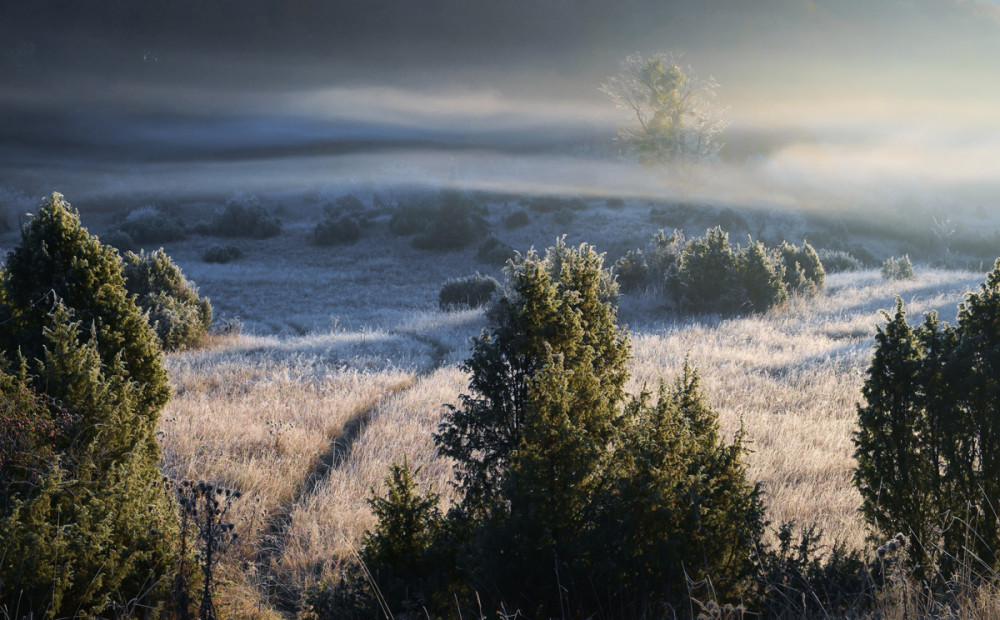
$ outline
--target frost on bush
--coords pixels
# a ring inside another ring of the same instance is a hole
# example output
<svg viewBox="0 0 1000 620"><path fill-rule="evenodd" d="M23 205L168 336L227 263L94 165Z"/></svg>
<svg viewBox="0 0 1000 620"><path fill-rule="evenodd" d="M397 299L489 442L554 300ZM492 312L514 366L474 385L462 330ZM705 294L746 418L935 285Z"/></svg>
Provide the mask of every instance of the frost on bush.
<svg viewBox="0 0 1000 620"><path fill-rule="evenodd" d="M818 251L818 255L824 268L827 273L850 272L861 270L863 266L860 260L847 251L839 250L822 249Z"/></svg>
<svg viewBox="0 0 1000 620"><path fill-rule="evenodd" d="M232 245L215 245L206 250L202 255L202 261L210 263L216 263L225 264L240 259L243 255L242 251L239 247Z"/></svg>
<svg viewBox="0 0 1000 620"><path fill-rule="evenodd" d="M228 200L222 213L218 215L207 228L207 232L225 237L245 237L259 239L269 238L280 234L282 226L280 219L260 203L256 196L238 194Z"/></svg>
<svg viewBox="0 0 1000 620"><path fill-rule="evenodd" d="M789 290L809 295L814 294L823 288L825 281L825 270L819 256L815 250L808 242L804 242L802 248L784 241L779 248L785 269L784 281Z"/></svg>
<svg viewBox="0 0 1000 620"><path fill-rule="evenodd" d="M128 235L137 244L163 243L186 239L187 233L184 223L180 218L166 213L154 206L146 206L133 210L118 226L118 230Z"/></svg>
<svg viewBox="0 0 1000 620"><path fill-rule="evenodd" d="M314 230L314 240L316 244L325 246L355 243L361 237L361 226L355 218L348 216L336 217L328 217L317 224Z"/></svg>
<svg viewBox="0 0 1000 620"><path fill-rule="evenodd" d="M506 229L516 229L527 225L531 223L530 215L524 209L520 209L509 214L503 218L503 224Z"/></svg>
<svg viewBox="0 0 1000 620"><path fill-rule="evenodd" d="M476 253L476 258L481 262L489 265L498 266L502 266L506 264L508 260L514 257L515 251L511 246L495 237L490 235L478 247Z"/></svg>
<svg viewBox="0 0 1000 620"><path fill-rule="evenodd" d="M498 281L492 277L482 275L477 272L472 275L448 280L439 293L439 305L441 309L447 311L468 308L476 308L486 305L491 301L492 297L500 288Z"/></svg>
<svg viewBox="0 0 1000 620"><path fill-rule="evenodd" d="M390 230L395 234L403 236L414 235L413 246L419 249L439 251L450 251L462 249L484 236L488 230L488 224L483 217L483 206L467 195L453 190L443 190L436 197L419 202L400 206L390 220Z"/></svg>
<svg viewBox="0 0 1000 620"><path fill-rule="evenodd" d="M881 272L883 279L890 280L899 280L910 279L914 277L914 273L911 261L908 255L904 255L901 257L891 257L885 260L882 265Z"/></svg>
<svg viewBox="0 0 1000 620"><path fill-rule="evenodd" d="M126 288L130 295L134 295L138 306L145 312L164 350L172 350L197 345L206 334L212 320L212 308L208 299L199 297L195 286L187 279L161 248L151 253L141 252L137 254L128 251L124 258L124 272Z"/></svg>

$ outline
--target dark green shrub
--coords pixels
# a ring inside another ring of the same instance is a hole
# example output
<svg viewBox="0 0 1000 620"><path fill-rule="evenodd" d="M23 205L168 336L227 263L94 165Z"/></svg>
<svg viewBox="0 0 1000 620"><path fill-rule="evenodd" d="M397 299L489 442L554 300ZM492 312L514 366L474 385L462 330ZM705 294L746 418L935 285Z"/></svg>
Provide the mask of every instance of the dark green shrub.
<svg viewBox="0 0 1000 620"><path fill-rule="evenodd" d="M520 209L509 214L503 218L503 224L506 229L516 229L527 225L531 223L530 215L524 209Z"/></svg>
<svg viewBox="0 0 1000 620"><path fill-rule="evenodd" d="M330 245L353 244L361 237L361 228L359 222L352 217L344 216L338 218L328 217L316 225L314 232L314 241L319 245L329 246Z"/></svg>
<svg viewBox="0 0 1000 620"><path fill-rule="evenodd" d="M677 271L676 280L684 303L699 311L711 311L725 314L738 311L742 307L745 300L739 289L737 256L729 242L727 233L716 227L707 231L705 236L688 241L682 251Z"/></svg>
<svg viewBox="0 0 1000 620"><path fill-rule="evenodd" d="M139 244L164 243L186 239L187 232L183 222L180 218L166 213L152 206L148 206L134 210L118 225L118 229Z"/></svg>
<svg viewBox="0 0 1000 620"><path fill-rule="evenodd" d="M365 207L361 200L356 197L352 194L347 194L337 198L333 203L326 204L323 208L325 215L329 218L334 218L346 215L355 215L365 210Z"/></svg>
<svg viewBox="0 0 1000 620"><path fill-rule="evenodd" d="M757 578L759 603L753 607L767 617L787 618L844 617L866 617L864 612L872 605L876 584L871 571L857 551L848 551L844 545L835 543L824 555L819 544L822 534L814 526L800 528L797 539L794 532L795 521L781 523L776 532L777 547L762 543L758 559L759 565Z"/></svg>
<svg viewBox="0 0 1000 620"><path fill-rule="evenodd" d="M908 255L904 255L901 257L891 257L887 259L882 263L881 272L883 279L890 280L900 280L911 279L915 276L911 261Z"/></svg>
<svg viewBox="0 0 1000 620"><path fill-rule="evenodd" d="M583 210L587 208L587 204L580 198L568 198L556 196L537 196L529 199L522 199L521 204L538 213L554 213L561 210L572 211Z"/></svg>
<svg viewBox="0 0 1000 620"><path fill-rule="evenodd" d="M906 551L923 578L939 574L949 578L959 567L959 558L973 558L974 570L991 574L1000 566L1000 530L995 499L1000 496L1000 435L995 431L1000 369L1000 259L984 283L959 306L957 326L940 323L932 312L918 328L907 324L902 302L897 298L896 312L876 332L876 346L863 390L864 404L858 407L858 430L855 436L857 466L854 479L862 498L862 513L883 542L901 531L910 541Z"/></svg>
<svg viewBox="0 0 1000 620"><path fill-rule="evenodd" d="M460 593L459 605L476 605L525 611L537 617L555 616L567 601L584 618L616 604L624 616L636 616L657 605L686 602L686 574L695 580L712 575L720 597L739 597L752 586L752 551L762 529L763 513L757 489L746 481L740 436L732 445L720 441L717 418L700 397L695 374L688 368L673 391L662 390L655 404L646 396L627 402L623 387L628 379L629 337L616 321L614 279L592 247L567 248L562 242L541 258L531 251L508 268L508 293L490 312L491 325L474 343L472 355L463 367L471 374L470 391L457 407L450 407L435 439L441 454L453 459L461 497L441 526L448 535L437 538L425 552L405 554L416 561L418 580L433 574L433 582L414 580L412 592L425 587L423 601L451 604L449 594ZM411 495L391 512L404 516L417 498ZM609 590L591 587L596 583L616 585ZM401 549L425 547L401 542ZM455 575L441 568L455 566Z"/></svg>
<svg viewBox="0 0 1000 620"><path fill-rule="evenodd" d="M425 200L418 203L408 203L398 206L390 219L389 228L393 234L401 236L408 236L423 232L429 226L429 222L436 217L436 210L431 200Z"/></svg>
<svg viewBox="0 0 1000 620"><path fill-rule="evenodd" d="M826 273L851 272L860 270L864 267L859 260L847 251L823 249L817 252Z"/></svg>
<svg viewBox="0 0 1000 620"><path fill-rule="evenodd" d="M642 289L648 286L649 266L645 260L642 250L630 250L614 263L614 272L621 290L626 293Z"/></svg>
<svg viewBox="0 0 1000 620"><path fill-rule="evenodd" d="M362 540L362 560L366 566L375 567L374 578L379 591L385 599L398 602L394 610L403 612L419 610L427 605L429 555L442 527L443 520L438 508L439 498L431 489L423 496L417 494L416 478L420 470L412 471L404 458L403 464L393 464L385 481L386 493L382 498L373 493L368 502L378 523L374 532L368 531Z"/></svg>
<svg viewBox="0 0 1000 620"><path fill-rule="evenodd" d="M206 230L211 234L226 237L243 237L261 239L277 236L281 231L281 221L265 207L261 205L256 196L237 195L227 201L223 212L215 217Z"/></svg>
<svg viewBox="0 0 1000 620"><path fill-rule="evenodd" d="M784 281L789 290L809 295L814 294L823 288L825 281L825 272L824 267L816 251L808 242L804 242L801 248L783 241L779 249L785 269L784 274Z"/></svg>
<svg viewBox="0 0 1000 620"><path fill-rule="evenodd" d="M481 238L488 230L488 225L480 213L479 205L458 191L444 190L439 194L424 228L414 237L413 246L419 249L439 251L450 251L462 249Z"/></svg>
<svg viewBox="0 0 1000 620"><path fill-rule="evenodd" d="M572 210L565 208L561 208L553 212L552 218L555 223L565 226L570 225L577 215Z"/></svg>
<svg viewBox="0 0 1000 620"><path fill-rule="evenodd" d="M514 257L515 251L512 247L490 234L478 247L476 253L477 260L488 265L498 266L502 266L506 264L508 260Z"/></svg>
<svg viewBox="0 0 1000 620"><path fill-rule="evenodd" d="M214 245L204 252L201 257L204 262L225 264L242 258L243 254L242 250L238 247L233 245Z"/></svg>
<svg viewBox="0 0 1000 620"><path fill-rule="evenodd" d="M186 279L180 270L163 250L159 249L151 253L126 253L124 260L125 285L130 295L134 295L137 305L145 312L163 348L169 350L195 346L205 337L212 321L212 308L209 300L198 296L196 287Z"/></svg>
<svg viewBox="0 0 1000 620"><path fill-rule="evenodd" d="M501 288L496 279L477 273L473 275L448 280L442 288L439 294L439 305L442 310L450 310L466 308L477 308L488 304L496 292Z"/></svg>
<svg viewBox="0 0 1000 620"><path fill-rule="evenodd" d="M784 281L785 271L779 253L764 247L763 243L757 241L740 250L737 256L737 282L742 287L746 312L763 312L772 307L784 304L789 294Z"/></svg>
<svg viewBox="0 0 1000 620"><path fill-rule="evenodd" d="M38 482L19 486L0 509L0 608L50 617L109 616L112 605L155 606L173 565L171 547L177 528L171 504L159 486L159 451L155 433L159 412L170 396L157 338L125 289L120 258L115 250L103 246L80 225L78 213L54 193L22 230L20 245L9 254L0 276L0 348L8 374L37 391L47 404L56 403L73 417L73 423L52 441L53 458L38 469ZM5 399L15 383L0 378Z"/></svg>

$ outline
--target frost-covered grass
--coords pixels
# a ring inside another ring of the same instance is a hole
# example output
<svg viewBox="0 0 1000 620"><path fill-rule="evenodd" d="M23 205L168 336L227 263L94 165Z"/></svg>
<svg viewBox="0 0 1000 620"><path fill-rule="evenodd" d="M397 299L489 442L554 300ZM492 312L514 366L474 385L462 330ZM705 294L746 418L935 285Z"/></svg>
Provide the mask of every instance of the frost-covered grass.
<svg viewBox="0 0 1000 620"><path fill-rule="evenodd" d="M305 336L251 335L217 337L207 349L173 354L167 359L175 392L161 423L166 469L172 476L213 480L245 490L240 512L245 540L236 559L244 568L230 573L236 598L255 593L263 600L293 601L305 586L335 575L338 565L355 551L365 530L374 525L366 501L373 487L379 489L391 463L406 458L421 469L420 480L449 499L450 465L435 455L431 434L439 422L443 403L455 403L469 380L457 365L468 353L469 339L486 324L482 311L393 310L386 311L382 326L358 328L345 321ZM700 374L705 395L720 414L727 437L743 425L751 452L748 458L752 477L763 482L771 520L816 524L853 548L864 548L865 530L856 509L860 503L851 483L854 419L881 309L893 309L895 294L904 298L912 321L919 321L922 312L938 308L945 320L954 321L955 307L984 277L976 273L919 269L914 280L886 282L874 271L828 275L826 291L813 298L794 298L789 305L759 316L726 319L710 316L675 318L658 315L656 299L625 299L621 313L633 336L632 391L673 380L687 358ZM284 283L278 282L256 294L280 307Z"/></svg>

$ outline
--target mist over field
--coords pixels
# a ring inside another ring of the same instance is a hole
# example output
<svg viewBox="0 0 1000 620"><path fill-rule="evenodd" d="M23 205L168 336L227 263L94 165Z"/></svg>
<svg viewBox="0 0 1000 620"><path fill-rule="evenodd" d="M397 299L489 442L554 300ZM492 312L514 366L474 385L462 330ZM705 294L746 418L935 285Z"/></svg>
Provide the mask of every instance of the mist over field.
<svg viewBox="0 0 1000 620"><path fill-rule="evenodd" d="M355 6L301 0L296 2L204 3L103 3L97 7L68 2L9 3L1 9L0 182L34 196L55 189L97 205L102 196L294 191L322 187L455 186L474 189L652 197L699 197L719 204L815 207L993 206L1000 161L992 155L1000 144L998 10L992 3L927 0L887 2L713 2L537 3L433 2L414 4L386 0ZM678 51L700 75L716 77L729 125L719 160L683 180L615 159L614 131L631 120L598 89L630 52Z"/></svg>

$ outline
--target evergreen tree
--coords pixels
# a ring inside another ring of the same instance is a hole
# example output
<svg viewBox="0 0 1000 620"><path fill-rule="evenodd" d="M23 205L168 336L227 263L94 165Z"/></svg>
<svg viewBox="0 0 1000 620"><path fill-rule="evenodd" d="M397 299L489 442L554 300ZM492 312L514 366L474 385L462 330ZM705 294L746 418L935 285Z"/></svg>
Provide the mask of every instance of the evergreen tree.
<svg viewBox="0 0 1000 620"><path fill-rule="evenodd" d="M785 269L784 281L789 290L807 294L814 294L823 288L825 281L825 271L818 254L808 242L804 242L802 248L784 241L779 248Z"/></svg>
<svg viewBox="0 0 1000 620"><path fill-rule="evenodd" d="M782 305L787 299L787 290L783 282L784 268L773 252L764 247L763 242L757 241L740 250L737 256L739 279L743 286L749 312L763 312L772 307Z"/></svg>
<svg viewBox="0 0 1000 620"><path fill-rule="evenodd" d="M403 464L394 463L386 480L386 495L380 498L372 490L372 497L368 501L378 522L375 532L367 532L362 541L362 559L369 568L383 598L393 609L418 608L427 604L428 587L433 577L434 570L429 568L428 555L440 531L442 519L438 506L439 496L429 490L423 497L417 494L416 476L420 470L412 470L405 458Z"/></svg>
<svg viewBox="0 0 1000 620"><path fill-rule="evenodd" d="M10 254L0 277L0 312L9 328L0 332L0 350L7 361L7 373L44 395L45 406L67 411L73 421L56 438L41 479L17 488L0 517L0 539L5 547L0 553L0 601L10 607L55 617L102 614L111 604L124 606L155 603L152 593L164 586L171 559L169 540L175 526L170 501L159 485L158 452L155 429L159 412L169 396L159 345L147 322L125 290L120 260L114 250L102 246L80 226L78 214L55 193L22 231L21 244ZM4 380L3 398L11 398L13 381Z"/></svg>
<svg viewBox="0 0 1000 620"><path fill-rule="evenodd" d="M184 277L183 273L162 249L147 254L144 250L138 254L127 252L123 260L126 291L135 297L136 303L143 312L147 313L148 319L165 351L197 345L206 335L212 321L212 307L208 299L199 297L196 287Z"/></svg>
<svg viewBox="0 0 1000 620"><path fill-rule="evenodd" d="M859 428L855 435L857 466L855 480L863 499L862 512L882 537L889 537L898 531L910 536L909 553L926 574L937 572L948 577L957 567L961 556L968 552L990 570L999 567L1000 531L996 498L1000 496L1000 428L995 409L1000 395L1000 259L985 283L959 307L957 327L942 324L930 313L920 327L912 328L906 323L902 303L898 299L895 317L877 331L875 351L863 391L866 404L859 407Z"/></svg>
<svg viewBox="0 0 1000 620"><path fill-rule="evenodd" d="M738 288L739 282L735 276L737 272L737 257L729 242L728 234L719 227L707 230L704 237L693 239L687 242L683 249L677 275L681 285L683 297L696 309L727 313L739 308L743 301Z"/></svg>

